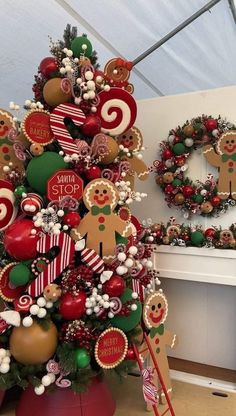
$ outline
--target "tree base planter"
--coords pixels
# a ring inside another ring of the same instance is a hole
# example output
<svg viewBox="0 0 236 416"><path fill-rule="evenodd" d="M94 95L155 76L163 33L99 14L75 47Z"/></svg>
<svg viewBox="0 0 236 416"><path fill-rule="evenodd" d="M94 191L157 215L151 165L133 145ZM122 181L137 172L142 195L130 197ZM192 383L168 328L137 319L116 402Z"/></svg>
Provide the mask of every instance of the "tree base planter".
<svg viewBox="0 0 236 416"><path fill-rule="evenodd" d="M40 396L36 395L32 386L28 387L23 393L16 410L16 416L77 416L113 416L115 412L115 402L106 383L95 378L86 393L76 394L69 388L64 389L59 387L54 393L45 393Z"/></svg>

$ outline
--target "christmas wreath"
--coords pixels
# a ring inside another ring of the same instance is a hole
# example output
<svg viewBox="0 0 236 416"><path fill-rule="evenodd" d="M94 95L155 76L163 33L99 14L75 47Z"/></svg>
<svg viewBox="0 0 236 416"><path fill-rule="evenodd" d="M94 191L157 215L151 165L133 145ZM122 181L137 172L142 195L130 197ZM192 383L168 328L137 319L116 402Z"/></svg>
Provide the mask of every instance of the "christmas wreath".
<svg viewBox="0 0 236 416"><path fill-rule="evenodd" d="M170 130L167 140L162 141L160 145L160 150L161 160L154 160L154 168L157 175L156 182L161 188L165 195L165 199L169 207L175 207L181 210L185 218L189 218L192 214L196 214L209 217L219 215L226 212L229 206L235 206L236 192L234 192L234 184L236 188L236 177L234 173L234 151L236 147L236 128L234 124L221 117L215 118L211 116L202 115L191 120L187 120L184 125ZM189 178L185 176L188 166L188 161L193 151L204 147L203 153L209 163L218 168L220 172L220 180L215 180L212 174L209 173L204 183L199 180L194 182Z"/></svg>

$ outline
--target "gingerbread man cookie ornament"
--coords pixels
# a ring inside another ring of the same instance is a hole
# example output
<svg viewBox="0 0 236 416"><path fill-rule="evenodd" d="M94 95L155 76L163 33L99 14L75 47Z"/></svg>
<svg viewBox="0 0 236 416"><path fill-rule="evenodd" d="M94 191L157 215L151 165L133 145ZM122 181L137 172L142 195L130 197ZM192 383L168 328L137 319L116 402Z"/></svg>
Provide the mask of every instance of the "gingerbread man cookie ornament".
<svg viewBox="0 0 236 416"><path fill-rule="evenodd" d="M129 76L130 76L130 72L132 69L132 62L127 61L121 58L114 58L110 60L109 60L105 66L104 71L105 79L108 83L110 86L123 88L131 94L133 93L134 89L133 85L128 82Z"/></svg>
<svg viewBox="0 0 236 416"><path fill-rule="evenodd" d="M137 127L134 126L122 134L116 137L117 141L119 145L123 145L124 147L129 149L130 157L123 155L122 160L128 161L130 165L130 169L125 176L125 180L130 182L130 186L133 191L134 187L135 174L139 179L143 181L147 179L149 174L149 171L147 166L142 159L139 158L138 153L142 148L143 144L143 139L142 135L140 131Z"/></svg>
<svg viewBox="0 0 236 416"><path fill-rule="evenodd" d="M143 310L143 318L145 326L150 330L148 337L153 351L157 356L157 362L169 396L171 397L172 389L169 373L169 366L167 358L166 345L172 348L176 346L177 340L176 335L165 329L164 325L168 312L168 304L166 298L161 289L160 291L149 294L144 303ZM146 344L142 344L139 351L143 359L148 357L149 351ZM157 388L160 388L156 371L155 371L153 381ZM160 396L161 403L165 403L165 395L162 393ZM152 367L155 367L154 364L150 358ZM152 408L146 410L152 410Z"/></svg>
<svg viewBox="0 0 236 416"><path fill-rule="evenodd" d="M23 164L16 156L15 151L13 147L14 142L9 139L9 134L11 130L16 130L16 124L14 120L13 115L4 109L0 109L0 179L4 179L5 175L2 167L8 165L10 161L12 163L12 167L17 168L21 171L25 170L24 169Z"/></svg>
<svg viewBox="0 0 236 416"><path fill-rule="evenodd" d="M114 211L119 199L119 195L117 190L113 183L105 179L95 179L88 184L85 188L83 196L83 200L85 205L89 211L83 218L78 226L71 230L71 237L77 241L87 235L86 243L86 247L92 249L103 258L104 262L108 263L115 257L116 241L116 233L119 233L123 237L127 237L131 235L132 229L129 222L122 220L119 215L115 215Z"/></svg>
<svg viewBox="0 0 236 416"><path fill-rule="evenodd" d="M218 191L217 194L220 199L224 200L228 198L230 194L232 198L236 200L236 131L228 131L219 138L215 148L211 145L206 145L204 148L203 153L208 162L219 169Z"/></svg>

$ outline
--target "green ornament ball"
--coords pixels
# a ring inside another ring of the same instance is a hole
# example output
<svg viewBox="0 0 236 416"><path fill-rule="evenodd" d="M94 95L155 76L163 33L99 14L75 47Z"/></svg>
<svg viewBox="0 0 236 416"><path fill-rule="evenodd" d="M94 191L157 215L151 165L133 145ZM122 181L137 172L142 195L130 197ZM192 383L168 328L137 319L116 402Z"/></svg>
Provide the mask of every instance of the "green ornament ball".
<svg viewBox="0 0 236 416"><path fill-rule="evenodd" d="M183 143L176 143L173 147L173 149L172 149L175 155L181 155L185 153L186 153L186 149Z"/></svg>
<svg viewBox="0 0 236 416"><path fill-rule="evenodd" d="M16 187L14 191L14 193L16 197L20 197L21 198L23 193L27 193L27 188L25 186L21 185L20 185Z"/></svg>
<svg viewBox="0 0 236 416"><path fill-rule="evenodd" d="M58 170L63 169L67 169L68 165L64 161L62 156L57 153L53 152L44 152L42 155L32 158L27 167L26 174L27 180L31 187L41 195L46 195L47 182L50 177Z"/></svg>
<svg viewBox="0 0 236 416"><path fill-rule="evenodd" d="M90 356L86 349L82 348L77 348L75 352L76 356L76 363L78 368L85 368L89 365L90 361Z"/></svg>
<svg viewBox="0 0 236 416"><path fill-rule="evenodd" d="M194 246L198 246L202 245L202 244L205 240L205 238L202 232L200 231L194 231L193 233L192 231L190 238L191 236L191 241Z"/></svg>
<svg viewBox="0 0 236 416"><path fill-rule="evenodd" d="M10 283L16 287L25 285L29 282L31 273L27 266L22 263L14 266L11 270L9 275Z"/></svg>
<svg viewBox="0 0 236 416"><path fill-rule="evenodd" d="M203 202L204 198L201 194L198 194L194 195L192 199L193 199L193 201L199 204L201 204Z"/></svg>
<svg viewBox="0 0 236 416"><path fill-rule="evenodd" d="M81 54L85 55L86 57L90 57L92 53L92 45L88 38L84 36L82 36L75 38L71 43L71 49L73 52L74 57L78 57L79 58ZM86 47L83 48L84 44Z"/></svg>
<svg viewBox="0 0 236 416"><path fill-rule="evenodd" d="M180 179L176 178L175 178L172 183L172 185L176 187L181 185L182 183L182 181Z"/></svg>
<svg viewBox="0 0 236 416"><path fill-rule="evenodd" d="M110 320L112 324L112 326L116 327L124 331L124 332L128 332L135 328L137 326L141 319L142 311L141 303L137 300L133 302L137 305L137 309L134 311L130 311L130 312L129 316L125 317L127 316L116 315ZM132 300L132 290L128 288L126 288L124 292L120 298L122 302L122 304L126 303L128 301Z"/></svg>

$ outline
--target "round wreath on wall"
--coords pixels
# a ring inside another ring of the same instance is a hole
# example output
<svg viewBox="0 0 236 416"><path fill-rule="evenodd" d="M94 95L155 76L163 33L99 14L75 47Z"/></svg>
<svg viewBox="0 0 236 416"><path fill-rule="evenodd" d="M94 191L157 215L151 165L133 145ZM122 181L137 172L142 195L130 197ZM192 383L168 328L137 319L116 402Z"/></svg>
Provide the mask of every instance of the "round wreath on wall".
<svg viewBox="0 0 236 416"><path fill-rule="evenodd" d="M226 212L228 207L236 205L236 126L232 123L221 117L215 118L211 116L202 115L191 120L187 120L184 125L170 130L168 138L160 143L160 159L154 161L154 168L157 175L156 182L161 188L164 194L168 206L177 208L181 210L185 218L188 218L194 214L209 217L213 216L215 217ZM206 179L203 183L199 180L193 181L185 175L188 169L188 162L194 150L203 148L203 153L209 163L218 169L219 173L219 177L215 179L212 174L208 174Z"/></svg>

